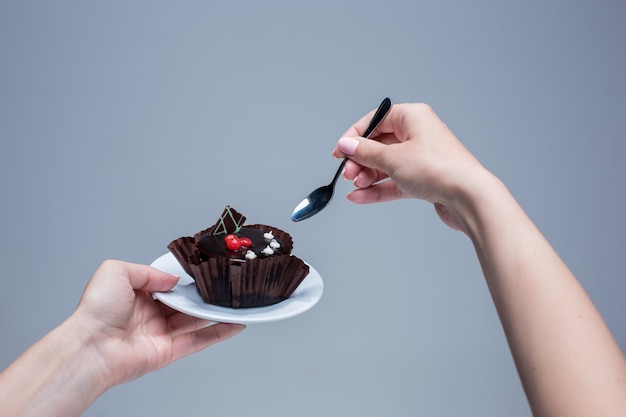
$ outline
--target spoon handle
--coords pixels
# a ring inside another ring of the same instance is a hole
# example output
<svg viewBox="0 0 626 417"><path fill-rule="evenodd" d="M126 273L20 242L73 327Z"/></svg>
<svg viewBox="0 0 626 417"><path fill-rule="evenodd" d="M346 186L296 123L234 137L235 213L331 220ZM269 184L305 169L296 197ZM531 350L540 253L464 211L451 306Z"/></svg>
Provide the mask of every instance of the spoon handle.
<svg viewBox="0 0 626 417"><path fill-rule="evenodd" d="M362 137L367 138L369 137L382 121L384 119L391 108L393 102L389 98L385 98L381 103L378 108L376 112L372 118L368 127L364 133L363 133Z"/></svg>
<svg viewBox="0 0 626 417"><path fill-rule="evenodd" d="M378 126L386 116L390 109L392 105L392 101L387 97L382 101L373 117L372 118L369 125L361 137L368 138ZM331 183L335 183L343 169L348 159L349 158L344 158L335 174Z"/></svg>

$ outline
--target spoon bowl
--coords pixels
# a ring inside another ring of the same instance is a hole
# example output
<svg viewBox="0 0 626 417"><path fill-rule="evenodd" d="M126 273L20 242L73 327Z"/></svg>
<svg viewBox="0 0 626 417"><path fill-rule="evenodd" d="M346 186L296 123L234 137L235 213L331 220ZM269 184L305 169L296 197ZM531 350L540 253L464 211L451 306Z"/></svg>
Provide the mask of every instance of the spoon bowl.
<svg viewBox="0 0 626 417"><path fill-rule="evenodd" d="M318 213L328 205L332 198L334 193L335 185L345 165L347 158L344 158L337 170L332 180L328 185L322 186L316 189L304 198L295 208L291 216L291 220L295 222L301 221L309 218ZM392 103L389 98L385 98L380 104L369 125L362 137L368 138L382 121L391 109Z"/></svg>

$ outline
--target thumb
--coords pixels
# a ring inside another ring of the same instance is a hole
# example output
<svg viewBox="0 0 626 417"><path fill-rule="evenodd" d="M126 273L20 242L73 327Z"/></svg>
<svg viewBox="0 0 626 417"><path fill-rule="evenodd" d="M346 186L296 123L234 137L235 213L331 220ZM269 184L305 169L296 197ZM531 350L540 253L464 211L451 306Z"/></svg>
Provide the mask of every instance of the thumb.
<svg viewBox="0 0 626 417"><path fill-rule="evenodd" d="M146 265L129 263L115 260L108 260L103 262L96 272L96 275L108 277L113 276L120 276L125 278L133 289L151 292L158 291L167 291L174 287L179 280L178 276L159 270L151 266Z"/></svg>
<svg viewBox="0 0 626 417"><path fill-rule="evenodd" d="M385 148L389 147L375 140L359 137L347 137L345 136L340 138L337 144L338 150L346 157L364 167L376 169L388 174L388 164L385 162L387 153Z"/></svg>
<svg viewBox="0 0 626 417"><path fill-rule="evenodd" d="M179 280L178 276L159 270L151 266L138 264L127 264L127 272L132 288L150 292L161 291L167 291L173 288Z"/></svg>

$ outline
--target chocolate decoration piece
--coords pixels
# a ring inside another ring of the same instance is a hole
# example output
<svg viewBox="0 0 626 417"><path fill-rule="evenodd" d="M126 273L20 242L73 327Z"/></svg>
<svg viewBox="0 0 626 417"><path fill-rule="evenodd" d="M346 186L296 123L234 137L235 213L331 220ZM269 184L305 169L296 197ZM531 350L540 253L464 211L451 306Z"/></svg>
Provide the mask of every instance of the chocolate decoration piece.
<svg viewBox="0 0 626 417"><path fill-rule="evenodd" d="M218 235L235 233L239 232L239 231L245 222L246 218L245 216L238 212L230 206L226 206L222 214L213 228L212 235Z"/></svg>

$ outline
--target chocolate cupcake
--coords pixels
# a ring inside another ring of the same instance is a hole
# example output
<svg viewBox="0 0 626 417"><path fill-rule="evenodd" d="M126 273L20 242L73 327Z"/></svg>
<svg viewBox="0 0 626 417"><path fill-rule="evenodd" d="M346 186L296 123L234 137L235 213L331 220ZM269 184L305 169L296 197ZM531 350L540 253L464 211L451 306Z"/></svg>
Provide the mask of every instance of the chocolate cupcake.
<svg viewBox="0 0 626 417"><path fill-rule="evenodd" d="M246 308L268 306L282 301L290 297L309 272L309 267L304 261L292 255L293 241L288 233L277 228L261 224L244 225L246 218L231 207L227 206L215 225L190 237L181 237L171 242L168 247L188 275L194 279L202 299L209 304L233 308Z"/></svg>

